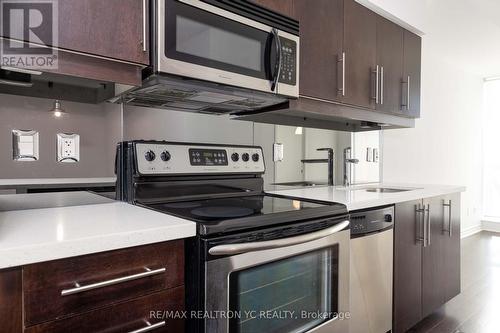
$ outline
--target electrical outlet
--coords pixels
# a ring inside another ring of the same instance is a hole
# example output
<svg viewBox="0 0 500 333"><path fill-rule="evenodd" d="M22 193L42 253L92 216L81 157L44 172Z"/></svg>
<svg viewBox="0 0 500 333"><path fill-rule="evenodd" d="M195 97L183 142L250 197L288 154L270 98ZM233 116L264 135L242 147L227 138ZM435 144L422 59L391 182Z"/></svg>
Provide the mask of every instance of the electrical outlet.
<svg viewBox="0 0 500 333"><path fill-rule="evenodd" d="M74 163L79 161L80 157L79 148L80 142L80 137L78 134L66 133L57 133L57 161L64 163Z"/></svg>

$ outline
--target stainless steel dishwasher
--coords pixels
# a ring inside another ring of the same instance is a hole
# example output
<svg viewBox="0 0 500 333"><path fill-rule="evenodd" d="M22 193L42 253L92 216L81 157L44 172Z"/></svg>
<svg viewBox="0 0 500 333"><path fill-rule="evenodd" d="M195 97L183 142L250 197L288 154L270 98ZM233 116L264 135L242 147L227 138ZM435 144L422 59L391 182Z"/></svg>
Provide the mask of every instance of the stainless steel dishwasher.
<svg viewBox="0 0 500 333"><path fill-rule="evenodd" d="M392 331L393 261L393 240L394 206L386 207L355 212L351 214L351 223L350 296L351 310L350 333L384 333Z"/></svg>

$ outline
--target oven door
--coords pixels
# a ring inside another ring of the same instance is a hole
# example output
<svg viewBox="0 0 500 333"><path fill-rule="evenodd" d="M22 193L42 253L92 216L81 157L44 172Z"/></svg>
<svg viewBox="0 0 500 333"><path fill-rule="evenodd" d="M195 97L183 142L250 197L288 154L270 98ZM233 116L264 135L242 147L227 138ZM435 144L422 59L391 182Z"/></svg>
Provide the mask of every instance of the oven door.
<svg viewBox="0 0 500 333"><path fill-rule="evenodd" d="M212 254L229 254L229 256L206 262L205 297L205 308L207 316L205 320L205 333L254 333L258 332L275 333L304 332L313 333L345 333L349 331L349 320L345 316L349 310L349 250L350 230L345 228L350 224L347 220L326 229L303 235L270 241L216 246L208 250Z"/></svg>
<svg viewBox="0 0 500 333"><path fill-rule="evenodd" d="M160 72L256 90L289 96L298 97L298 63L299 37L222 9L198 0L158 0L158 46L157 65Z"/></svg>

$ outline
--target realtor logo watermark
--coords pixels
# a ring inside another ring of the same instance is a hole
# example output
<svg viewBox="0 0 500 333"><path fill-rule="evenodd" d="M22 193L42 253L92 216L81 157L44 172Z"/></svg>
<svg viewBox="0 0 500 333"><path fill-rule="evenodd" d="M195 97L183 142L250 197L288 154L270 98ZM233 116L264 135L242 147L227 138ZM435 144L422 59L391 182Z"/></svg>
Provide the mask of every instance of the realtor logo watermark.
<svg viewBox="0 0 500 333"><path fill-rule="evenodd" d="M0 65L3 67L11 67L30 70L57 69L58 65L58 58L57 49L51 47L58 45L58 21L57 0L0 0L0 33L1 38L0 49Z"/></svg>

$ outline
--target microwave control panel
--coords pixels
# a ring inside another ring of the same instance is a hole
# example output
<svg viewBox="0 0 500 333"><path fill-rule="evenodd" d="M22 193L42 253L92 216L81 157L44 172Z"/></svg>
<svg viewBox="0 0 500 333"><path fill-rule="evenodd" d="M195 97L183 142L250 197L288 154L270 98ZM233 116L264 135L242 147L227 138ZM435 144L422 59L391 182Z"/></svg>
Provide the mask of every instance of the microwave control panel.
<svg viewBox="0 0 500 333"><path fill-rule="evenodd" d="M280 37L282 57L282 61L280 69L280 75L279 82L292 85L296 85L297 73L297 43L289 39L282 37Z"/></svg>

